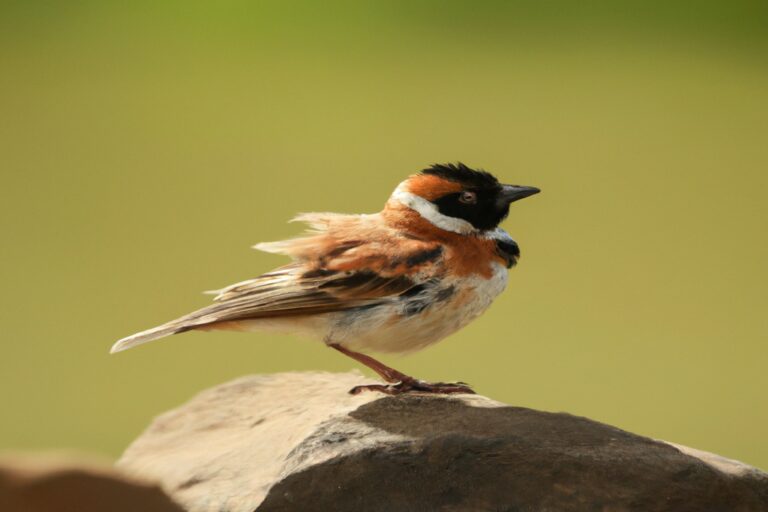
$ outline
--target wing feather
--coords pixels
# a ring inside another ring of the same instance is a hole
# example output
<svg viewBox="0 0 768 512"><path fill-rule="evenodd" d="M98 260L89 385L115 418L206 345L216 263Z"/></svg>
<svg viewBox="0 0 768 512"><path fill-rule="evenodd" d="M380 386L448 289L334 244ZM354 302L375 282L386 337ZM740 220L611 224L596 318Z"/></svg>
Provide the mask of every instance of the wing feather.
<svg viewBox="0 0 768 512"><path fill-rule="evenodd" d="M222 323L241 320L322 314L378 305L394 300L442 272L442 248L439 243L403 237L378 223L373 215L305 214L297 218L308 223L312 229L306 236L286 241L256 246L262 249L289 255L294 262L252 279L233 284L217 291L213 304L160 326L120 340L111 348L114 352L172 334Z"/></svg>

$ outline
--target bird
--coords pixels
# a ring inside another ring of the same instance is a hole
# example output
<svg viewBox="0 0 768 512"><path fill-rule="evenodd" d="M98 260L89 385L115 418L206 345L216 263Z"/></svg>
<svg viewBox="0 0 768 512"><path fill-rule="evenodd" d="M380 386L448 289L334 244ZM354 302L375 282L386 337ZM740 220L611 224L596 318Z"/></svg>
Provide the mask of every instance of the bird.
<svg viewBox="0 0 768 512"><path fill-rule="evenodd" d="M499 225L508 216L511 203L541 192L537 187L501 184L491 173L459 163L435 164L407 177L395 189L380 212L372 214L302 213L293 218L308 225L308 231L296 238L254 245L255 249L290 257L291 262L264 274L211 292L216 295L210 305L164 324L121 339L111 347L111 354L174 334L210 330L287 332L314 338L375 371L386 383L356 386L350 392L376 391L391 395L414 392L438 394L475 393L470 386L462 382L429 382L406 375L371 357L369 353L408 354L432 345L467 325L485 311L508 284L508 272L520 258L519 244Z"/></svg>

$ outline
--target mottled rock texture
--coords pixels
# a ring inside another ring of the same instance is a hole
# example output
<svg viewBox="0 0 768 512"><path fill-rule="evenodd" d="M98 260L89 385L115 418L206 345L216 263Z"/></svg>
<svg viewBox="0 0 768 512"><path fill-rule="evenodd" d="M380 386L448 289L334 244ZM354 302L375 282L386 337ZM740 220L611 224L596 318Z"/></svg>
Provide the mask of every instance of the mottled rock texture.
<svg viewBox="0 0 768 512"><path fill-rule="evenodd" d="M547 512L551 511L650 512L658 511L747 512L768 511L768 475L752 467L707 453L643 437L581 417L508 406L481 396L385 396L369 392L354 397L346 393L352 386L371 382L357 374L294 373L242 378L201 393L185 405L159 417L127 450L118 464L123 470L159 481L170 495L192 512L343 511L387 512L472 511Z"/></svg>

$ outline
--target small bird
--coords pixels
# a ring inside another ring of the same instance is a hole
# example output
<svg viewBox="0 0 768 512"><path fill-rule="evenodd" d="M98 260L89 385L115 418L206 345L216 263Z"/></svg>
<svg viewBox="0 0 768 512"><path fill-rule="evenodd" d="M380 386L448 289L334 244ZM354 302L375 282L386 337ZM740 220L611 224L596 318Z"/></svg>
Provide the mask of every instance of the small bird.
<svg viewBox="0 0 768 512"><path fill-rule="evenodd" d="M326 345L374 370L387 383L356 386L349 393L371 390L393 395L408 392L437 393L474 393L466 383L431 383L410 377L370 357L366 352L407 353L422 349L455 332L483 313L507 285L508 269L515 265L521 253L517 244L499 225L508 215L510 203L540 192L536 187L501 184L491 173L461 164L435 164L399 184L380 213L370 214L303 213L293 220L307 223L310 229L303 237L255 245L255 249L290 256L292 262L263 275L216 290L213 304L159 326L119 340L111 349L112 354L169 335L195 330L228 330L237 331L270 330L295 333L322 340Z"/></svg>

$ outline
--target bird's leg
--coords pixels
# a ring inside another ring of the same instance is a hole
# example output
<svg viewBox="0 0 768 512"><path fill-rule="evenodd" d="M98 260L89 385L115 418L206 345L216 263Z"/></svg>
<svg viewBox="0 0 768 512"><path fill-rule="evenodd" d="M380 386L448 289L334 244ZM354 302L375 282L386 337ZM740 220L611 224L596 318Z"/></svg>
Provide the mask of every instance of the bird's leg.
<svg viewBox="0 0 768 512"><path fill-rule="evenodd" d="M350 394L357 394L363 391L379 391L387 394L394 395L409 392L416 392L442 394L463 393L474 394L473 390L464 383L429 383L413 378L385 365L373 358L364 354L350 350L338 344L328 344L333 348L345 355L365 365L374 371L389 384L387 385L376 384L356 386L350 390Z"/></svg>
<svg viewBox="0 0 768 512"><path fill-rule="evenodd" d="M389 383L397 383L415 379L404 374L392 368L387 366L373 358L364 354L350 350L338 344L330 344L329 346L335 349L345 355L352 358L368 367L378 374L383 379Z"/></svg>

